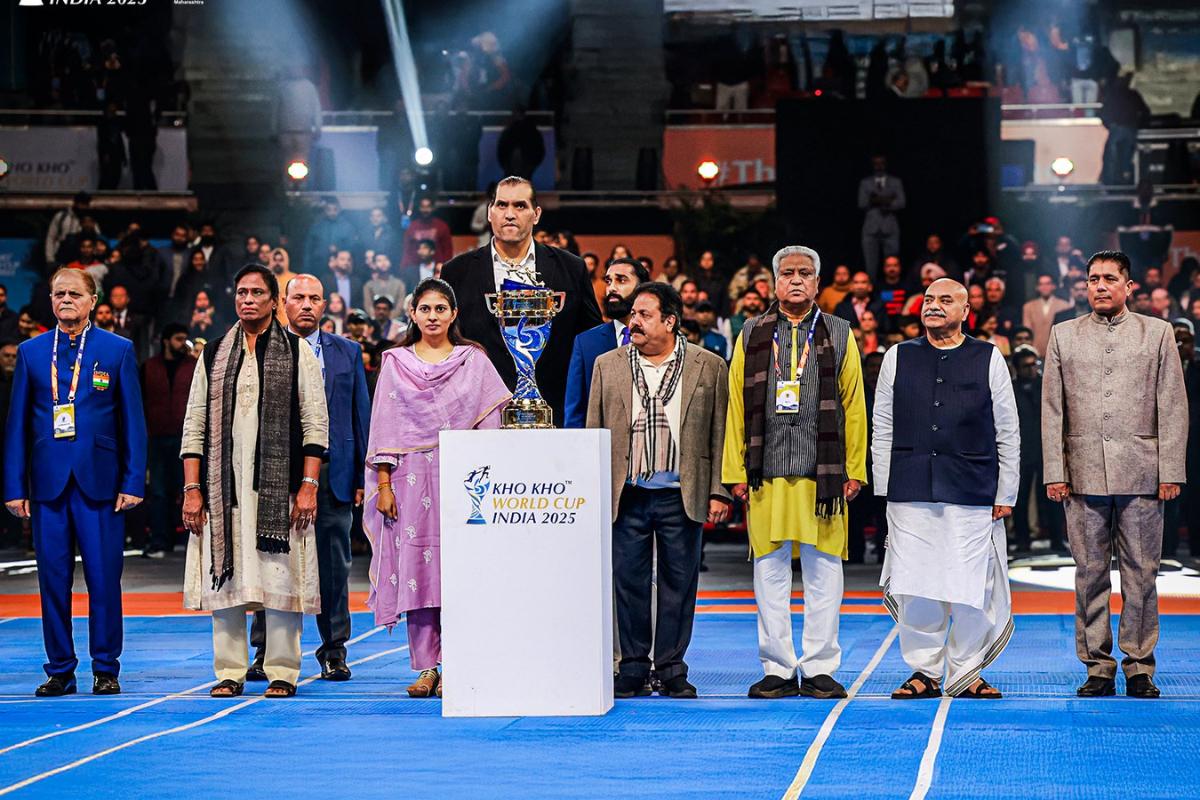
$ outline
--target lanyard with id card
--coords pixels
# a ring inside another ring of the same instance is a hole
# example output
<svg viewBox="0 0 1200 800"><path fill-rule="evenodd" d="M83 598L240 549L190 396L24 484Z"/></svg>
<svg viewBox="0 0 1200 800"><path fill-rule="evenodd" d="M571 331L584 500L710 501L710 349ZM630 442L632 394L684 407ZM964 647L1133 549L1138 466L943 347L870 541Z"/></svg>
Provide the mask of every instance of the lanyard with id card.
<svg viewBox="0 0 1200 800"><path fill-rule="evenodd" d="M801 378L807 365L811 350L815 328L819 320L820 310L814 308L814 317L806 338L805 346L797 366L796 359L796 326L791 327L792 341L789 354L790 358L789 369L790 379L785 380L779 361L779 345L778 328L773 335L773 345L774 363L776 375L775 410L777 414L798 414L800 409Z"/></svg>
<svg viewBox="0 0 1200 800"><path fill-rule="evenodd" d="M84 349L89 325L81 335L68 396L66 404L59 404L58 368L57 364L59 337L59 328L55 326L55 334L51 365L51 387L53 404L52 411L53 434L55 439L74 439L76 432L76 422L74 401L76 396Z"/></svg>

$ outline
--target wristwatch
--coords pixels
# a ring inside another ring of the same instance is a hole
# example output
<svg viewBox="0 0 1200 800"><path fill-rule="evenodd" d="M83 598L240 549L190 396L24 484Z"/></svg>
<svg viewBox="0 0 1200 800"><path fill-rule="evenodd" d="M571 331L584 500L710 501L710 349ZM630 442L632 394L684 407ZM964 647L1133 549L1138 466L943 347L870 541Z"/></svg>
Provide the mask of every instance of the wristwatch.
<svg viewBox="0 0 1200 800"><path fill-rule="evenodd" d="M315 487L319 487L319 481L315 478L305 476L302 479L302 483L307 483L312 485Z"/></svg>

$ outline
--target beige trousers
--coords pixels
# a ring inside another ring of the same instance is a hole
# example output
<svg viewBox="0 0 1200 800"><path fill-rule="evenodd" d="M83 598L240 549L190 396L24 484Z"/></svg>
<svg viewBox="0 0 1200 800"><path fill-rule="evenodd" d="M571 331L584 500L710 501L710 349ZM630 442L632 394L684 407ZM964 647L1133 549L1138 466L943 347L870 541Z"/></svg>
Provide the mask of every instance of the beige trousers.
<svg viewBox="0 0 1200 800"><path fill-rule="evenodd" d="M266 642L265 647L264 670L269 681L282 680L295 686L298 682L301 663L301 635L303 616L300 612L290 612L266 609L265 614ZM217 679L244 682L249 664L246 617L249 606L242 606L212 611L214 668Z"/></svg>

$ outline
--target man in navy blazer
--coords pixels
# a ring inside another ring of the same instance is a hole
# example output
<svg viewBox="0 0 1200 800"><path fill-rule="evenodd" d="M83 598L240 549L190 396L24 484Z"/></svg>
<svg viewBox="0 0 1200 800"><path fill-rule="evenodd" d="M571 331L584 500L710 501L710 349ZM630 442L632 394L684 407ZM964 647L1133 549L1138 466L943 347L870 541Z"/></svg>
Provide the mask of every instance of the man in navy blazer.
<svg viewBox="0 0 1200 800"><path fill-rule="evenodd" d="M89 638L94 694L118 694L123 628L120 578L123 569L124 523L120 513L141 503L145 491L147 437L136 359L131 341L90 325L90 314L98 299L94 277L81 270L61 269L51 279L51 304L58 323L55 329L22 343L18 349L5 442L4 497L8 510L20 518L31 517L41 597L47 680L35 692L40 698L76 693L75 671L78 664L72 638L72 589L76 546L81 556L89 597Z"/></svg>
<svg viewBox="0 0 1200 800"><path fill-rule="evenodd" d="M328 459L322 466L319 478L317 515L315 523L321 606L316 622L322 643L315 653L325 680L348 681L352 675L346 663L346 643L351 634L348 581L351 563L350 535L354 508L362 504L364 470L371 411L361 346L348 339L320 331L319 326L326 304L321 281L315 275L303 274L292 278L283 289L289 331L309 343L321 364L329 419ZM246 678L253 680L266 680L263 664L265 639L265 618L261 611L256 614L251 638L257 654Z"/></svg>
<svg viewBox="0 0 1200 800"><path fill-rule="evenodd" d="M540 393L553 410L553 420L556 427L563 426L566 376L575 337L603 321L583 259L564 250L535 243L531 234L541 215L534 187L526 178L508 177L498 183L488 207L488 215L493 234L491 244L456 257L445 263L441 276L455 291L459 308L458 322L463 336L480 344L510 390L516 387L516 367L504 341L498 321L488 310L485 295L496 293L507 276L532 272L545 287L565 293L563 307L553 320L549 339L536 367L536 380Z"/></svg>
<svg viewBox="0 0 1200 800"><path fill-rule="evenodd" d="M612 322L604 322L578 335L575 339L568 370L565 394L563 428L585 428L594 362L598 357L620 346L629 344L628 321L632 309L630 297L640 284L650 282L649 272L641 262L631 258L620 258L609 262L605 276L606 292L604 304L604 314Z"/></svg>

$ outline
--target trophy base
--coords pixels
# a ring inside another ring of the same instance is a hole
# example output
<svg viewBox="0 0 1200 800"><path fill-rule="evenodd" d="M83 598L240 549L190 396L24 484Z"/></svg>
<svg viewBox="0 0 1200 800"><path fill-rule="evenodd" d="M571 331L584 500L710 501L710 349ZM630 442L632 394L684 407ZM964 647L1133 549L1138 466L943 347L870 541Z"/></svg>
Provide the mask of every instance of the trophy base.
<svg viewBox="0 0 1200 800"><path fill-rule="evenodd" d="M502 409L502 429L553 429L553 409L543 401L539 402L524 400L520 401L514 400Z"/></svg>

